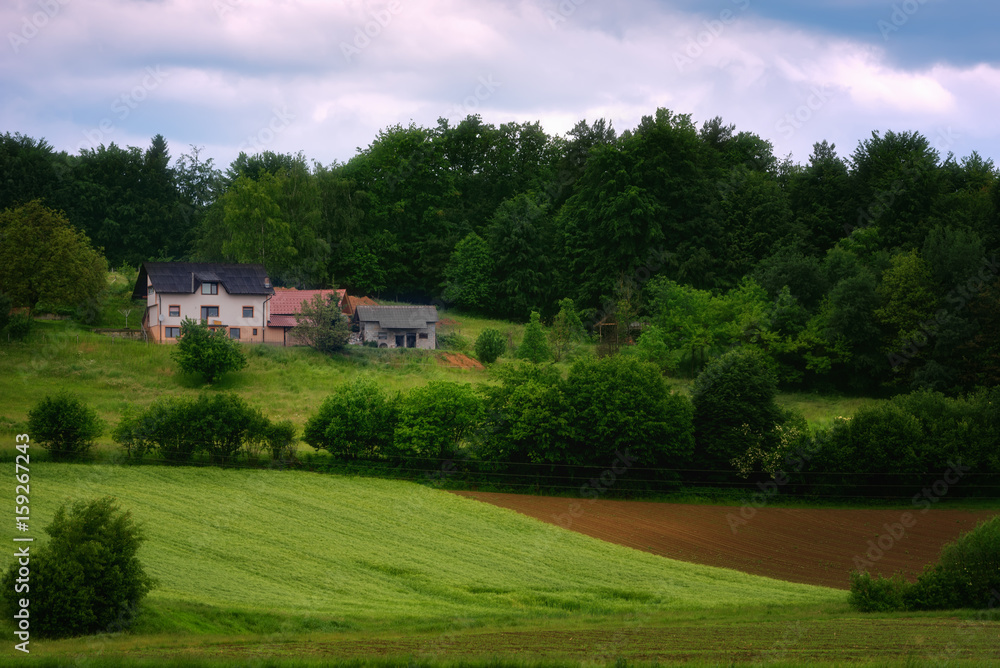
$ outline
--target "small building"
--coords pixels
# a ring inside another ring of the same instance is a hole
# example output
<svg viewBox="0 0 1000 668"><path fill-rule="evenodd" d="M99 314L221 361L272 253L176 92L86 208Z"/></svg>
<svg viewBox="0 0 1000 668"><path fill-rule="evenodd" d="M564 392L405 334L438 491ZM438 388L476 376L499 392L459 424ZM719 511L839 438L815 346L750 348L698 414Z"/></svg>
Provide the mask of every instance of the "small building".
<svg viewBox="0 0 1000 668"><path fill-rule="evenodd" d="M347 290L342 289L308 290L300 290L293 288L275 288L274 296L270 303L267 333L267 342L282 345L303 345L303 342L296 339L290 330L298 324L297 317L304 302L310 301L318 294L325 299L331 296L335 297L338 308L343 309Z"/></svg>
<svg viewBox="0 0 1000 668"><path fill-rule="evenodd" d="M262 264L193 263L187 262L144 262L140 268L133 292L133 299L143 299L147 302L141 325L154 342L173 343L180 335L181 322L187 318L207 323L213 329L224 329L232 339L247 342L265 342L265 332L268 315L268 303L275 292Z"/></svg>
<svg viewBox="0 0 1000 668"><path fill-rule="evenodd" d="M436 326L438 315L435 306L386 306L356 305L352 322L356 326L361 343L376 342L379 348L411 348L436 349Z"/></svg>

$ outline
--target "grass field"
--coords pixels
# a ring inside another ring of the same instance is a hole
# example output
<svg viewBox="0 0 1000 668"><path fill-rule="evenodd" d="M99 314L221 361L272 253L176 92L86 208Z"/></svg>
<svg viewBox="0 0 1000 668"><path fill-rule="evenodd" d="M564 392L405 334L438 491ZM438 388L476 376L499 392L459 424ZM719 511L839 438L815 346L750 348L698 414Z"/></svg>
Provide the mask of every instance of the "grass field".
<svg viewBox="0 0 1000 668"><path fill-rule="evenodd" d="M146 665L146 661L209 662L218 665L307 665L310 659L357 665L616 665L658 661L802 665L806 662L908 660L907 665L934 665L942 656L983 665L1000 657L1000 623L976 621L969 613L910 615L862 615L849 611L843 591L790 583L674 561L598 541L504 510L410 483L294 472L56 464L32 466L32 532L38 538L59 502L113 493L145 526L149 539L139 555L159 582L134 633L32 643L32 660L49 658L51 665ZM0 661L13 654L9 646L0 651Z"/></svg>

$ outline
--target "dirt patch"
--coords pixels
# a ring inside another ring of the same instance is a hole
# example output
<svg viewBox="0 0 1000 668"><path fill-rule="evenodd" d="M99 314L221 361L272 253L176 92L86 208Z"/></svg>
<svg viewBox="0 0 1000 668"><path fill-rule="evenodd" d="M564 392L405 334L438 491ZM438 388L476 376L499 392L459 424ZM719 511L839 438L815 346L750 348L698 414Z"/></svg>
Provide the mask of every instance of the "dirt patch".
<svg viewBox="0 0 1000 668"><path fill-rule="evenodd" d="M448 327L449 326L458 326L462 323L453 319L445 318L439 320L437 324L440 326Z"/></svg>
<svg viewBox="0 0 1000 668"><path fill-rule="evenodd" d="M476 360L461 353L440 353L439 358L439 363L449 367L483 370L484 366Z"/></svg>
<svg viewBox="0 0 1000 668"><path fill-rule="evenodd" d="M592 500L475 492L455 492L460 495L496 505L597 538L677 560L728 568L783 580L848 589L850 571L855 568L855 557L871 562L868 571L890 575L898 570L911 580L938 558L941 547L999 511L929 510L816 509L760 508L742 524L739 507L605 500Z"/></svg>

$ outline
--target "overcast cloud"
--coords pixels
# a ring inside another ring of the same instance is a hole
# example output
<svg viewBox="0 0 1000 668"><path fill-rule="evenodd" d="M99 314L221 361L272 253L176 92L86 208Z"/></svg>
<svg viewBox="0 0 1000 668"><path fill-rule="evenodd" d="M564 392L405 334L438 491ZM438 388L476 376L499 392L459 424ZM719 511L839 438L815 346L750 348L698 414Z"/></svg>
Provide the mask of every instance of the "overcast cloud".
<svg viewBox="0 0 1000 668"><path fill-rule="evenodd" d="M389 125L414 123L431 127L442 116L456 122L475 112L490 123L539 120L549 133L562 134L580 119L608 118L620 132L660 107L691 114L698 123L716 116L774 142L776 154L805 163L815 142L827 139L846 157L873 130L918 130L943 152L1000 159L1000 129L995 120L1000 101L1000 64L995 46L1000 4L955 0L822 0L806 3L789 0L690 0L615 2L596 0L395 0L391 2L295 0L8 0L0 11L4 37L0 49L0 130L46 138L56 149L72 152L112 142L145 147L157 132L167 137L174 158L197 144L223 168L241 151L299 152L324 164L347 160Z"/></svg>

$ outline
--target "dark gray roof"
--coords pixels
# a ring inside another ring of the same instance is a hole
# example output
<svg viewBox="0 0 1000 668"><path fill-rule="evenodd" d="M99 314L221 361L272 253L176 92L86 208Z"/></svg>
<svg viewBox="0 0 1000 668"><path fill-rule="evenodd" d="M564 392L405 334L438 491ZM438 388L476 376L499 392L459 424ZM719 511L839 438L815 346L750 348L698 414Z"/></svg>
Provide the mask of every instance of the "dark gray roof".
<svg viewBox="0 0 1000 668"><path fill-rule="evenodd" d="M190 294L198 290L203 282L219 282L228 294L272 295L274 291L267 280L267 274L262 264L232 264L177 262L145 262L140 268L132 298L143 298L147 296L147 277L151 280L153 289L162 293Z"/></svg>
<svg viewBox="0 0 1000 668"><path fill-rule="evenodd" d="M405 329L426 328L429 324L438 322L438 315L435 306L382 306L358 305L355 310L355 318L360 322L378 322L380 327L384 329Z"/></svg>

